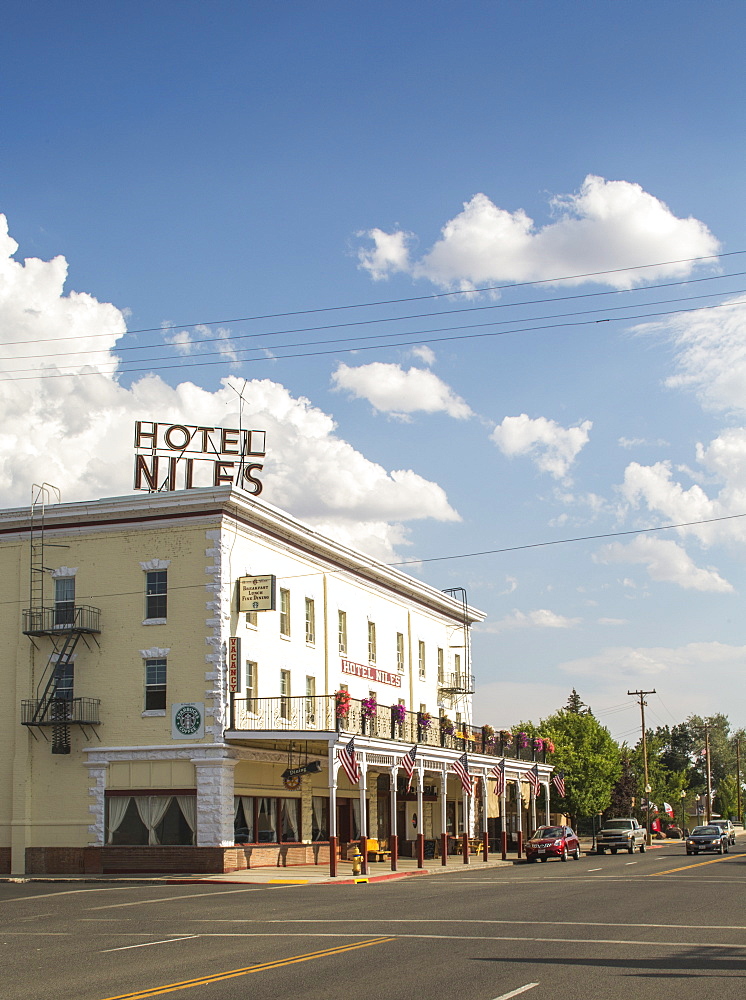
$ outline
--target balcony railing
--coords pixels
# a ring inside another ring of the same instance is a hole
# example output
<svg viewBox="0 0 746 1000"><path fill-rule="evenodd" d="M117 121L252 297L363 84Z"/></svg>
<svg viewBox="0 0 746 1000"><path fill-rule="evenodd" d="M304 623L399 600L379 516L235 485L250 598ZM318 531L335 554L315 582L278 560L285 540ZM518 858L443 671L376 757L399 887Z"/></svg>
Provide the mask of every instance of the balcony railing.
<svg viewBox="0 0 746 1000"><path fill-rule="evenodd" d="M99 725L100 699L86 698L78 698L66 699L54 698L47 701L44 711L40 711L41 701L37 699L22 700L21 705L22 725L47 725L51 726L63 724Z"/></svg>
<svg viewBox="0 0 746 1000"><path fill-rule="evenodd" d="M23 611L23 633L27 635L36 635L57 634L75 631L90 633L100 633L100 609L88 606L78 605L63 605L55 607L47 607L27 609Z"/></svg>
<svg viewBox="0 0 746 1000"><path fill-rule="evenodd" d="M378 705L372 715L369 703L350 698L345 709L338 703L335 695L320 696L234 699L231 728L236 731L313 731L338 732L433 746L494 756L542 762L546 760L547 749L534 747L534 741L519 735L506 740L491 732L489 727L458 726L435 716L400 710L399 706Z"/></svg>
<svg viewBox="0 0 746 1000"><path fill-rule="evenodd" d="M441 690L448 693L473 693L475 689L475 679L473 675L461 672L446 674L439 684Z"/></svg>

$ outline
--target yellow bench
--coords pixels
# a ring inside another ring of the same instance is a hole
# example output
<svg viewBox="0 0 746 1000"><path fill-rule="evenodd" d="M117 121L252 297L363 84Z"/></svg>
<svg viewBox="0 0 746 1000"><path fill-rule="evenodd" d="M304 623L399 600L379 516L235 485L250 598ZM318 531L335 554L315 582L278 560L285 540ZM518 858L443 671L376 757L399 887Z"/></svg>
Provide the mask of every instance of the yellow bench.
<svg viewBox="0 0 746 1000"><path fill-rule="evenodd" d="M390 851L383 848L377 839L368 838L367 843L368 860L373 860L381 862L390 859L391 855ZM373 859L370 855L374 855Z"/></svg>

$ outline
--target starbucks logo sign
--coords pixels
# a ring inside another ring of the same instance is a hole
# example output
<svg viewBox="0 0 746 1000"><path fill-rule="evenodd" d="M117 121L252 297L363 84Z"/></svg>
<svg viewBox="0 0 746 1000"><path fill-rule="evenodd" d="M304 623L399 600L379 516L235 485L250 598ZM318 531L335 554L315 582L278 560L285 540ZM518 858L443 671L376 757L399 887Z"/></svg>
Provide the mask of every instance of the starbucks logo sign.
<svg viewBox="0 0 746 1000"><path fill-rule="evenodd" d="M176 704L172 706L172 739L201 739L204 735L204 703L186 703L184 704Z"/></svg>

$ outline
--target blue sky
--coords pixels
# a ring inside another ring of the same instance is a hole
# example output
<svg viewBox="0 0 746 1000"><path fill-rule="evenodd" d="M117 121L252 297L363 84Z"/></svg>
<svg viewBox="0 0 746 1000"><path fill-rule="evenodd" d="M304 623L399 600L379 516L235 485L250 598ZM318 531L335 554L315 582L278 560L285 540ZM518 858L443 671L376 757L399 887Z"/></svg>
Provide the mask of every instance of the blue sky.
<svg viewBox="0 0 746 1000"><path fill-rule="evenodd" d="M4 13L5 50L0 68L0 206L9 230L0 258L0 334L8 379L0 389L2 506L22 505L42 471L71 500L129 491L133 419L155 417L232 423L237 388L247 379L247 413L270 432L264 498L388 561L425 559L746 513L744 311L746 272L742 42L746 13L741 3L256 3L30 3ZM634 739L638 713L626 689L655 687L651 723L670 724L693 712L726 711L735 725L745 725L743 598L746 517L718 524L421 564L411 570L437 587L463 586L489 619L474 638L474 668L481 691L477 720L506 724L551 713L575 686L617 736ZM724 257L640 271L629 269L715 254ZM393 343L352 341L375 330ZM592 280L546 281L598 271ZM469 289L511 285L491 294Z"/></svg>

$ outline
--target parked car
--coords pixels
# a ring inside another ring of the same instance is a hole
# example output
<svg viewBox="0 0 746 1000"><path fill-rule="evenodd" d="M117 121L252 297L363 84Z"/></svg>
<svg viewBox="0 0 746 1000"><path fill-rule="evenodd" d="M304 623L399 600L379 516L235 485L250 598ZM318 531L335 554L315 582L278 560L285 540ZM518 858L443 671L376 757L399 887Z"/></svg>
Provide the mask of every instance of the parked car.
<svg viewBox="0 0 746 1000"><path fill-rule="evenodd" d="M734 825L730 820L724 819L715 819L717 820L712 820L710 825L717 826L726 831L728 835L728 844L736 844L736 834Z"/></svg>
<svg viewBox="0 0 746 1000"><path fill-rule="evenodd" d="M723 854L728 852L728 833L719 826L712 824L705 826L695 827L686 840L686 851L687 855L710 851Z"/></svg>
<svg viewBox="0 0 746 1000"><path fill-rule="evenodd" d="M571 828L564 826L543 826L538 828L531 838L525 843L525 852L527 861L545 861L550 857L558 858L566 862L571 855L576 860L580 860L580 843L578 838Z"/></svg>
<svg viewBox="0 0 746 1000"><path fill-rule="evenodd" d="M596 839L596 852L603 855L608 847L613 855L619 850L627 850L629 854L634 852L635 848L639 848L641 853L645 851L646 845L646 831L635 818L614 818L606 821L603 827L599 832Z"/></svg>

